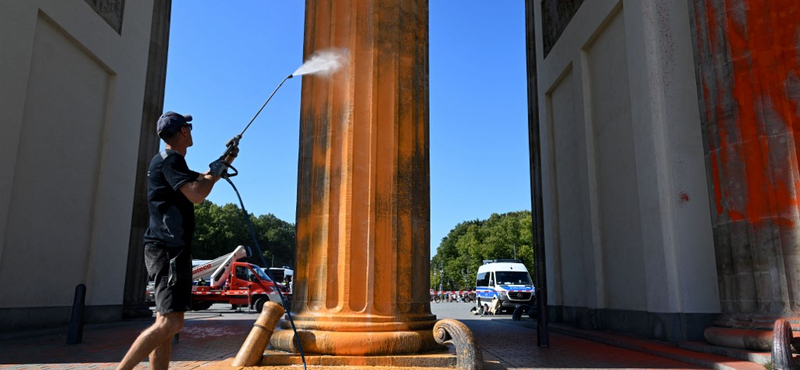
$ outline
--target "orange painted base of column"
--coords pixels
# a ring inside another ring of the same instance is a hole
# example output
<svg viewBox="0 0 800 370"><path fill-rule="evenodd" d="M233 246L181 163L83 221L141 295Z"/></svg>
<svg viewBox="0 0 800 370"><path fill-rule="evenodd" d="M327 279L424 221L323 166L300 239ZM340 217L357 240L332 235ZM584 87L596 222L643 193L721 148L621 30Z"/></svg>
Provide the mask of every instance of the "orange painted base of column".
<svg viewBox="0 0 800 370"><path fill-rule="evenodd" d="M397 331L379 332L340 332L316 330L304 330L298 329L298 334L304 353L309 354L315 354L345 356L365 356L417 354L445 349L435 342L432 330ZM298 353L294 332L286 329L273 333L269 344L275 349L292 353Z"/></svg>
<svg viewBox="0 0 800 370"><path fill-rule="evenodd" d="M417 368L431 370L453 370L457 365L457 358L455 354L451 352L436 352L428 354L416 355L359 356L305 355L305 361L308 367L338 367L344 369L362 369L367 370L377 368ZM301 357L297 354L292 354L280 351L266 350L259 365L245 367L250 370L258 369L281 370L298 370L303 363ZM202 366L204 370L233 370L238 367L233 366L233 358L217 362Z"/></svg>
<svg viewBox="0 0 800 370"><path fill-rule="evenodd" d="M320 355L305 355L305 361L308 366L333 366L351 368L390 367L440 369L452 370L457 364L457 356L451 352L444 351L423 354L405 355L363 356L354 356L344 355L340 356ZM264 354L260 365L272 369L276 367L294 369L303 363L301 357L297 354L268 350Z"/></svg>
<svg viewBox="0 0 800 370"><path fill-rule="evenodd" d="M401 316L331 313L324 314L312 313L303 313L292 316L305 354L369 356L415 354L445 349L435 342L433 328L437 321L434 314L406 314ZM269 344L277 350L293 353L299 353L296 344L295 336L290 323L286 320L281 320L278 326L281 329L274 333Z"/></svg>

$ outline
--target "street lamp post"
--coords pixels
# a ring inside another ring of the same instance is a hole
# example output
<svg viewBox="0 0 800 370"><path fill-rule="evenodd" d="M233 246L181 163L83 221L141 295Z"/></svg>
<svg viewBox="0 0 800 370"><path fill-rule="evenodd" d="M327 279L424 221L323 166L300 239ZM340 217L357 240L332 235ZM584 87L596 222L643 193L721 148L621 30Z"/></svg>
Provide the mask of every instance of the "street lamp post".
<svg viewBox="0 0 800 370"><path fill-rule="evenodd" d="M439 291L442 291L443 289L443 268L440 264L439 277Z"/></svg>

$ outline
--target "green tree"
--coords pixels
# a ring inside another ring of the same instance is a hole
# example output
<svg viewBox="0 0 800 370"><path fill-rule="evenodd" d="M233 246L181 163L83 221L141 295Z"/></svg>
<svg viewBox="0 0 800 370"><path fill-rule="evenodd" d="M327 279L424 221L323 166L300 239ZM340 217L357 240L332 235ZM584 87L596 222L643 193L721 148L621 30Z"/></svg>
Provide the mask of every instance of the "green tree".
<svg viewBox="0 0 800 370"><path fill-rule="evenodd" d="M431 261L431 285L433 289L438 289L441 283L444 289L467 289L473 287L477 270L484 260L518 258L525 264L529 271L533 274L533 242L531 225L532 219L530 211L520 211L501 214L493 214L486 220L476 220L459 223L442 241Z"/></svg>
<svg viewBox="0 0 800 370"><path fill-rule="evenodd" d="M196 228L193 244L193 257L199 259L212 259L231 252L237 245L245 245L250 247L253 254L257 253L249 230L245 221L243 212L237 205L230 203L220 206L206 200L195 206ZM294 224L283 221L271 214L256 216L248 214L265 261L269 265L273 260L276 264L292 266L294 261L295 241L295 231ZM263 261L256 255L250 257L249 262L261 265Z"/></svg>
<svg viewBox="0 0 800 370"><path fill-rule="evenodd" d="M434 290L438 290L441 287L449 290L451 285L455 285L461 288L464 284L464 277L458 272L464 270L468 270L468 268L452 261L460 259L462 264L470 260L470 256L464 257L460 256L460 251L464 248L457 246L459 242L465 239L464 236L474 231L482 222L478 220L462 222L454 227L442 241L431 261L431 285Z"/></svg>
<svg viewBox="0 0 800 370"><path fill-rule="evenodd" d="M193 257L199 259L212 259L230 252L237 246L242 244L247 245L252 244L244 223L241 210L233 204L228 204L220 206L206 200L195 206L196 228L193 244Z"/></svg>
<svg viewBox="0 0 800 370"><path fill-rule="evenodd" d="M266 262L272 266L293 266L295 254L295 228L294 224L284 221L271 214L257 216L253 221L259 243L263 251Z"/></svg>

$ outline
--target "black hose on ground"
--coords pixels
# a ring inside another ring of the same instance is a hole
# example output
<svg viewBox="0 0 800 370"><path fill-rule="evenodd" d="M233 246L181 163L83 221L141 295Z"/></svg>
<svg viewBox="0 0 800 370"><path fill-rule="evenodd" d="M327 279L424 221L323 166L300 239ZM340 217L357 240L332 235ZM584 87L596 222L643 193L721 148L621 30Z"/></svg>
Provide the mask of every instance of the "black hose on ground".
<svg viewBox="0 0 800 370"><path fill-rule="evenodd" d="M227 174L223 174L223 178L231 185L239 200L246 224L253 240L254 245L261 260L263 266L267 266L255 232L248 213L245 208L243 201L238 190ZM286 315L290 323L295 336L296 342L302 361L304 370L307 369L304 354L302 348L301 342L291 315L291 311L287 310ZM278 294L284 307L287 307L286 301L282 293L279 288ZM267 275L273 282L275 281L268 268L263 269ZM238 171L233 166L227 165L232 169L238 173Z"/></svg>

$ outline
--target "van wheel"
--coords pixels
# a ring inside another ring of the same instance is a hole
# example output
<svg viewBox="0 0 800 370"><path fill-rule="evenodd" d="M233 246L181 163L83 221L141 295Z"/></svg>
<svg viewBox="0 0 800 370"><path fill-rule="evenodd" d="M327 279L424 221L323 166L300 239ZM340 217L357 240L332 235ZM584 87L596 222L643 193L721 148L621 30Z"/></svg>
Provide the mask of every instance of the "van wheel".
<svg viewBox="0 0 800 370"><path fill-rule="evenodd" d="M512 316L512 320L514 321L518 321L520 320L522 315L530 310L530 307L527 305L520 305L515 308L513 313Z"/></svg>
<svg viewBox="0 0 800 370"><path fill-rule="evenodd" d="M265 305L266 299L265 297L261 297L257 298L254 304L254 306L257 312L260 313L262 312L263 307L264 303Z"/></svg>

